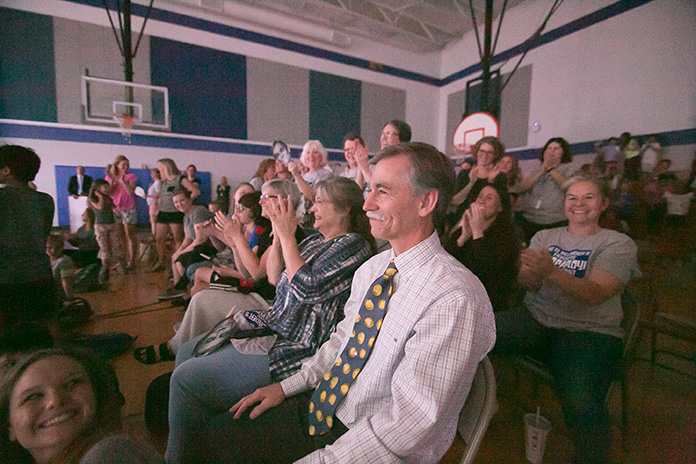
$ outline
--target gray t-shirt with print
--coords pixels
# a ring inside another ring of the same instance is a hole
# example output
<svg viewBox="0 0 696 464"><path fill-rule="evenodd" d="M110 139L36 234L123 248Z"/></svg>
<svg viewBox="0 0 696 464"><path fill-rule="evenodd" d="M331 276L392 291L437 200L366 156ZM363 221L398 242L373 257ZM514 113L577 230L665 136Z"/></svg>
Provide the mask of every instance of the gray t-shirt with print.
<svg viewBox="0 0 696 464"><path fill-rule="evenodd" d="M624 283L640 276L637 260L637 247L631 238L619 232L603 229L593 235L585 236L571 235L565 227L539 231L531 240L530 248L536 250L547 248L550 252L555 265L577 278L585 278L594 270L598 269L609 273ZM619 293L594 306L579 301L567 295L557 285L545 280L537 291L528 291L523 302L536 320L546 327L560 328L575 331L589 331L622 337L621 322L622 318L621 297Z"/></svg>
<svg viewBox="0 0 696 464"><path fill-rule="evenodd" d="M551 224L566 220L564 204L564 193L561 187L549 173L545 173L540 176L532 189L523 195L523 216L530 222L538 224ZM572 175L574 171L570 163L565 164L560 164L555 170L566 178Z"/></svg>
<svg viewBox="0 0 696 464"><path fill-rule="evenodd" d="M193 209L190 213L185 215L184 220L184 228L185 236L191 240L195 240L195 225L206 221L214 217L207 208L203 206L197 205Z"/></svg>

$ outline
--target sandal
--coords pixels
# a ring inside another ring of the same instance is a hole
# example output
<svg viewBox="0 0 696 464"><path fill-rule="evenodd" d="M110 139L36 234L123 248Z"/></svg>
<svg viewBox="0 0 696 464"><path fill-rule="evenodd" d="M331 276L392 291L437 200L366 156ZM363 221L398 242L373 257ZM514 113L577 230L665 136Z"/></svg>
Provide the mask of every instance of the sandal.
<svg viewBox="0 0 696 464"><path fill-rule="evenodd" d="M158 262L155 266L150 269L150 272L159 272L165 270L165 266L163 264L159 263Z"/></svg>
<svg viewBox="0 0 696 464"><path fill-rule="evenodd" d="M146 347L134 348L133 357L139 362L143 364L150 365L162 362L175 360L175 354L171 352L167 343L165 342L158 345L150 345Z"/></svg>

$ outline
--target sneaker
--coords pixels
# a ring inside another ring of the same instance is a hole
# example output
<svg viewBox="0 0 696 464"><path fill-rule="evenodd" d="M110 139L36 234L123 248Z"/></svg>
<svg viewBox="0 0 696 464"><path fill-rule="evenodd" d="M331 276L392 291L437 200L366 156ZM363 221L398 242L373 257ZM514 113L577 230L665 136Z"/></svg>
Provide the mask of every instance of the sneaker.
<svg viewBox="0 0 696 464"><path fill-rule="evenodd" d="M158 294L158 299L161 301L170 300L180 298L186 295L186 291L184 290L179 290L174 288L170 288L159 295Z"/></svg>

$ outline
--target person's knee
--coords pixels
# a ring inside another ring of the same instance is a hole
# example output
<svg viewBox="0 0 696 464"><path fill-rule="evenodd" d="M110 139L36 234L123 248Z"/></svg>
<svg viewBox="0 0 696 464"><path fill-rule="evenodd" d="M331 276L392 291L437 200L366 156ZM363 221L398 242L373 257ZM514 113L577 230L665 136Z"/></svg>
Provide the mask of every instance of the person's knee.
<svg viewBox="0 0 696 464"><path fill-rule="evenodd" d="M586 425L596 421L602 421L606 413L606 407L604 401L600 398L598 394L586 386L578 383L570 382L559 385L557 381L556 389L564 409L565 414L574 425Z"/></svg>

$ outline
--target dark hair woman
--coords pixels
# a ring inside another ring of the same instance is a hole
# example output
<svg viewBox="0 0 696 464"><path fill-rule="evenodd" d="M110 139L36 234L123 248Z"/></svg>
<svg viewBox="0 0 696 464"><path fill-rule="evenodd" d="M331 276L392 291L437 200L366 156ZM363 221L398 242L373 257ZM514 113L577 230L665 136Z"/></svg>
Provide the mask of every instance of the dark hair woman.
<svg viewBox="0 0 696 464"><path fill-rule="evenodd" d="M525 244L529 242L532 236L539 230L558 227L568 224L564 211L564 197L562 186L572 173L572 152L569 144L565 139L557 137L548 140L539 154L541 165L536 171L523 178L520 184L520 189L523 194L523 213L521 218Z"/></svg>
<svg viewBox="0 0 696 464"><path fill-rule="evenodd" d="M3 373L3 383L0 389L0 461L8 463L32 463L77 462L84 463L107 462L124 462L144 464L163 462L154 450L136 443L127 436L117 435L121 427L121 408L124 402L114 370L99 360L87 354L66 349L48 349L34 352L20 358L16 364Z"/></svg>
<svg viewBox="0 0 696 464"><path fill-rule="evenodd" d="M520 241L513 226L509 195L506 186L485 186L480 192L477 198L463 214L461 219L455 227L448 247L451 253L480 279L489 294L494 311L499 311L508 309L516 291L517 281L518 260L520 252ZM457 231L462 232L457 238Z"/></svg>
<svg viewBox="0 0 696 464"><path fill-rule="evenodd" d="M46 242L51 230L54 213L53 199L47 194L32 190L29 185L39 171L40 159L34 151L28 148L16 145L1 145L0 150L0 184L4 184L5 188L0 188L0 247L3 251L0 261L0 331L7 329L17 333L38 320L45 321L52 315L56 306L51 267L46 251Z"/></svg>

